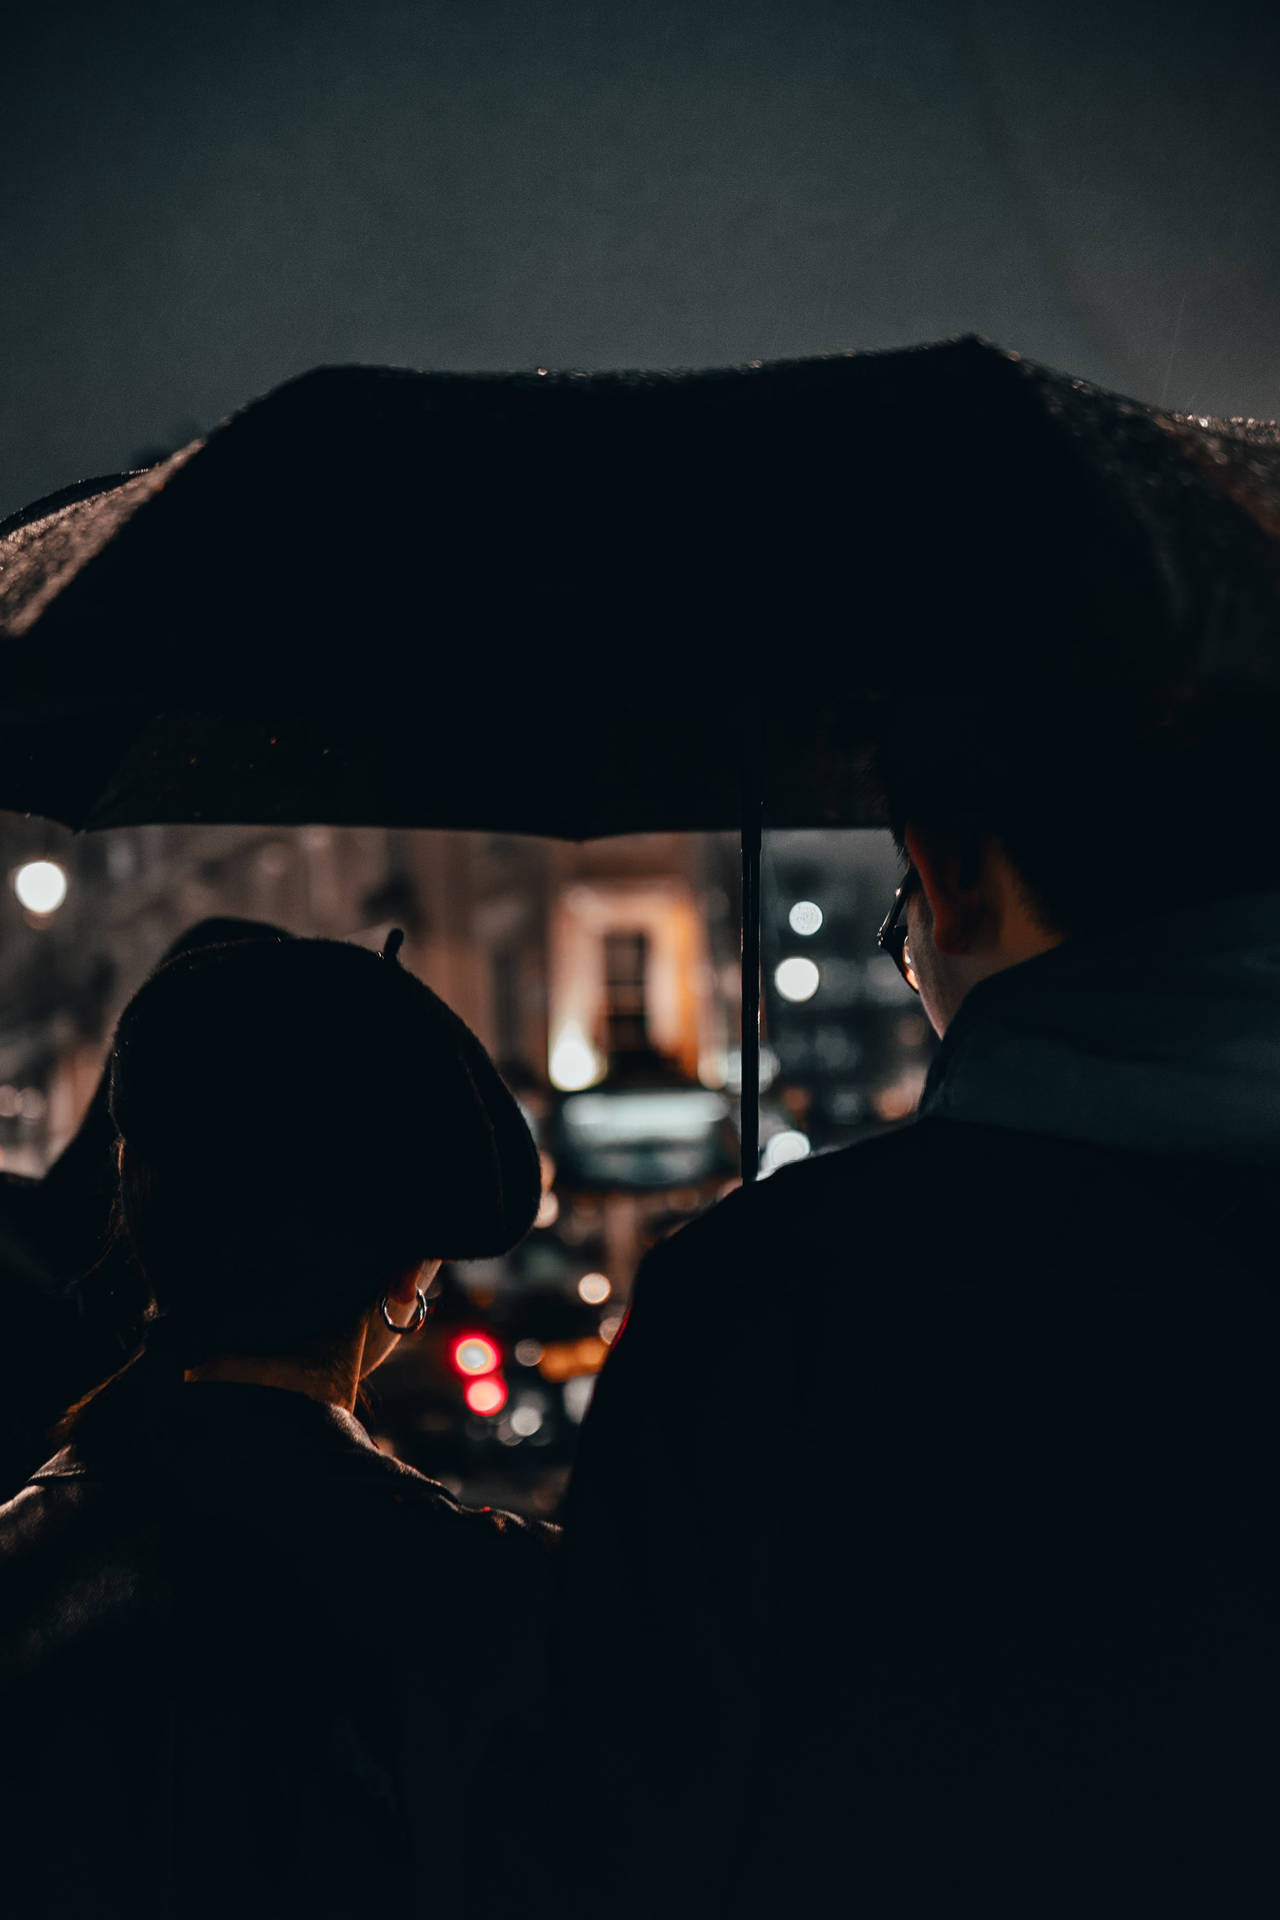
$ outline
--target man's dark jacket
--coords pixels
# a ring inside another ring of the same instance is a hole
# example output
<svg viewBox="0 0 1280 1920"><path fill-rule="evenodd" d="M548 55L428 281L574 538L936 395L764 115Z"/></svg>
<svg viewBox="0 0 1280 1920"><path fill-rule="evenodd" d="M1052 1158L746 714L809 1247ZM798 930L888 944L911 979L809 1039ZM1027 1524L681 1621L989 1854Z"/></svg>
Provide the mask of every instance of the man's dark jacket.
<svg viewBox="0 0 1280 1920"><path fill-rule="evenodd" d="M443 1489L378 1451L354 1418L295 1393L247 1385L142 1382L122 1404L126 1376L112 1389L118 1401L0 1510L0 1840L15 1910L40 1918L129 1915L130 1920L240 1916L488 1911L510 1846L512 1801L542 1723L549 1571L544 1528L459 1506Z"/></svg>
<svg viewBox="0 0 1280 1920"><path fill-rule="evenodd" d="M593 1749L605 1803L592 1873L601 1911L757 1915L827 1909L865 1915L1264 1913L1280 1904L1280 1557L1276 1505L1280 1418L1280 894L1269 892L1070 944L985 981L969 995L937 1055L919 1118L905 1129L791 1168L732 1197L651 1254L587 1420L567 1515L560 1644L573 1739Z"/></svg>

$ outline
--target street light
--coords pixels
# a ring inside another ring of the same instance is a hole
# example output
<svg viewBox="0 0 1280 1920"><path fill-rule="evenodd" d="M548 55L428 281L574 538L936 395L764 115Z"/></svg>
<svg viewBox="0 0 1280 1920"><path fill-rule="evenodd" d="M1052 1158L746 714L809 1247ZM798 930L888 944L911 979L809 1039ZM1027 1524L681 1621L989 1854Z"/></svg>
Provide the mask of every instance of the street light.
<svg viewBox="0 0 1280 1920"><path fill-rule="evenodd" d="M803 936L811 936L819 931L823 924L824 917L821 909L815 902L803 900L792 904L788 918L790 927L796 933Z"/></svg>
<svg viewBox="0 0 1280 1920"><path fill-rule="evenodd" d="M61 907L67 897L68 881L66 871L57 863L48 859L23 863L12 876L13 889L21 905L29 911L42 916L51 914Z"/></svg>
<svg viewBox="0 0 1280 1920"><path fill-rule="evenodd" d="M567 1092L576 1092L588 1088L601 1078L605 1064L577 1021L569 1021L556 1038L550 1052L549 1077L554 1087Z"/></svg>
<svg viewBox="0 0 1280 1920"><path fill-rule="evenodd" d="M762 1158L760 1172L763 1178L782 1166L807 1157L812 1152L809 1137L797 1130L787 1129L775 1133L766 1144Z"/></svg>
<svg viewBox="0 0 1280 1920"><path fill-rule="evenodd" d="M777 967L774 976L775 985L780 995L789 1002L802 1003L810 999L818 989L821 977L819 969L812 960L798 955L784 959Z"/></svg>

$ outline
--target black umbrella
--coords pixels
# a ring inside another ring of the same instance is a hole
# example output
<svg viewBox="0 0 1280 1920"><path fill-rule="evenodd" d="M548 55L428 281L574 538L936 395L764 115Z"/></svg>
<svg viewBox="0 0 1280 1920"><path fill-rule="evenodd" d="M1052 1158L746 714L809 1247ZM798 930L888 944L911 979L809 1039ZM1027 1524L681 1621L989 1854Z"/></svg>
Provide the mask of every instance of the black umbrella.
<svg viewBox="0 0 1280 1920"><path fill-rule="evenodd" d="M868 709L883 691L1006 686L1042 675L1197 675L1229 685L1278 690L1280 451L1274 426L1169 417L973 340L927 348L688 374L422 374L375 368L322 368L278 389L151 470L75 488L16 517L1 542L0 803L86 827L157 821L373 823L518 831L574 837L675 828L742 830L744 871L743 1162L753 1170L761 802L779 828L873 824L881 815L861 770Z"/></svg>

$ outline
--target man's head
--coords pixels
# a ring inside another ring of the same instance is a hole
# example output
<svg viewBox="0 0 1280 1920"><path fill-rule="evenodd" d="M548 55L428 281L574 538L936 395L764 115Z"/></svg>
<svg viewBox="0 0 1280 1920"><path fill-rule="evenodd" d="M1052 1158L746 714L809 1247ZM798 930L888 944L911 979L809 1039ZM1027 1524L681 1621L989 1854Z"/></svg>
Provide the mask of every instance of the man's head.
<svg viewBox="0 0 1280 1920"><path fill-rule="evenodd" d="M1019 877L997 839L987 838L973 868L944 833L908 826L905 830L905 856L909 862L898 922L903 939L903 971L919 992L923 1009L938 1035L943 1033L971 988L987 976L1032 957L1060 943L1062 936L1043 925L1030 905Z"/></svg>
<svg viewBox="0 0 1280 1920"><path fill-rule="evenodd" d="M1280 885L1280 836L1274 829L1273 773L1280 715L1258 699L1199 690L1095 683L1019 690L996 697L952 696L902 698L882 712L875 763L899 849L910 866L902 917L925 1011L940 1034L977 981L1068 940L1083 939L1185 906Z"/></svg>

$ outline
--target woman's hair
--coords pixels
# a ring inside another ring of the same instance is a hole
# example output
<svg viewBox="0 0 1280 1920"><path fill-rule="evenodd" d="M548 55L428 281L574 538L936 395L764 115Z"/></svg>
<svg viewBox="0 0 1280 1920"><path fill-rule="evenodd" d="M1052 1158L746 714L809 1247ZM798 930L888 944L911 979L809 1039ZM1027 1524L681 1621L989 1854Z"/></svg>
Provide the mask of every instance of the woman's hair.
<svg viewBox="0 0 1280 1920"><path fill-rule="evenodd" d="M111 1060L111 1111L122 1143L120 1203L124 1228L154 1294L165 1345L188 1361L216 1353L265 1354L321 1352L345 1335L398 1271L416 1259L484 1257L508 1251L532 1226L540 1188L537 1153L523 1116L474 1035L444 1003L394 959L336 940L282 939L207 948L170 961L143 986L120 1018Z"/></svg>

